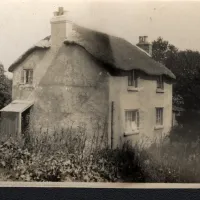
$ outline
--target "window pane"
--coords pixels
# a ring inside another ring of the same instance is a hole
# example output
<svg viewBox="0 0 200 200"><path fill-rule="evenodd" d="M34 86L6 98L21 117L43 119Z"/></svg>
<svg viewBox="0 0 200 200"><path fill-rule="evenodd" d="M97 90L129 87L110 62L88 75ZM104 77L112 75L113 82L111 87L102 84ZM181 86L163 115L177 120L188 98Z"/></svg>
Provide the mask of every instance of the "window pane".
<svg viewBox="0 0 200 200"><path fill-rule="evenodd" d="M131 86L132 84L132 78L130 73L128 76L128 86Z"/></svg>
<svg viewBox="0 0 200 200"><path fill-rule="evenodd" d="M159 122L159 112L157 107L156 109L156 124L160 123Z"/></svg>
<svg viewBox="0 0 200 200"><path fill-rule="evenodd" d="M127 111L125 113L125 121L127 121L128 120Z"/></svg>
<svg viewBox="0 0 200 200"><path fill-rule="evenodd" d="M132 85L134 85L135 77L135 71L133 69L132 74Z"/></svg>
<svg viewBox="0 0 200 200"><path fill-rule="evenodd" d="M137 111L136 114L136 118L137 126L139 129L139 112Z"/></svg>
<svg viewBox="0 0 200 200"><path fill-rule="evenodd" d="M158 77L157 82L157 88L160 88L160 81Z"/></svg>
<svg viewBox="0 0 200 200"><path fill-rule="evenodd" d="M26 70L26 83L28 83L28 70Z"/></svg>
<svg viewBox="0 0 200 200"><path fill-rule="evenodd" d="M24 75L25 73L23 69L21 72L21 83L24 83Z"/></svg>
<svg viewBox="0 0 200 200"><path fill-rule="evenodd" d="M29 81L31 85L33 81L33 70L30 70L30 80Z"/></svg>
<svg viewBox="0 0 200 200"><path fill-rule="evenodd" d="M137 87L138 87L138 75L136 71L135 70L134 77L134 86Z"/></svg>
<svg viewBox="0 0 200 200"><path fill-rule="evenodd" d="M160 75L157 79L157 88L164 89L164 84L162 75L161 77Z"/></svg>
<svg viewBox="0 0 200 200"><path fill-rule="evenodd" d="M137 130L139 126L139 114L137 110L132 110L128 111L125 111L125 127L127 132Z"/></svg>
<svg viewBox="0 0 200 200"><path fill-rule="evenodd" d="M135 121L136 117L136 112L135 111L131 111L131 115L132 115L131 121Z"/></svg>
<svg viewBox="0 0 200 200"><path fill-rule="evenodd" d="M138 87L138 79L139 78L135 77L135 82L134 80L135 84L135 87Z"/></svg>
<svg viewBox="0 0 200 200"><path fill-rule="evenodd" d="M128 86L132 86L137 87L138 86L138 82L137 79L138 81L137 75L134 70L130 72L129 71L128 80Z"/></svg>
<svg viewBox="0 0 200 200"><path fill-rule="evenodd" d="M30 83L30 70L27 70L27 75L28 73L27 77L28 75L28 81L26 82Z"/></svg>
<svg viewBox="0 0 200 200"><path fill-rule="evenodd" d="M163 123L163 108L156 108L156 124L158 125L162 125Z"/></svg>
<svg viewBox="0 0 200 200"><path fill-rule="evenodd" d="M33 78L33 70L31 69L32 70L28 69L27 69L25 70L24 71L25 83L32 84Z"/></svg>

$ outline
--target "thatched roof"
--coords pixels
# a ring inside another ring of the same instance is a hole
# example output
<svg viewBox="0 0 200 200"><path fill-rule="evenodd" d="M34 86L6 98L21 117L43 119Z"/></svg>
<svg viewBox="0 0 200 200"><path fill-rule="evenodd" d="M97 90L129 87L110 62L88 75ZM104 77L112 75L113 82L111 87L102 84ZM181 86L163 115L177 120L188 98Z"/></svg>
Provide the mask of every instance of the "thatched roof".
<svg viewBox="0 0 200 200"><path fill-rule="evenodd" d="M50 36L46 37L31 47L25 52L13 63L12 64L8 69L9 72L13 72L13 71L15 68L16 67L28 57L28 55L29 55L33 52L38 49L46 49L50 48L51 45L50 40Z"/></svg>
<svg viewBox="0 0 200 200"><path fill-rule="evenodd" d="M103 33L89 29L81 27L77 25L73 25L73 32L72 36L64 41L65 44L75 44L79 45L85 49L89 53L98 60L106 64L111 67L122 70L127 71L134 69L140 70L150 75L165 75L169 77L174 79L175 77L173 73L163 65L155 61L145 52L135 45L133 45L125 40L121 38L113 36ZM49 48L51 44L50 37L47 37L39 42L39 43L35 45L26 52L15 62L8 68L11 73L17 65L27 57L30 53L36 49L44 49Z"/></svg>

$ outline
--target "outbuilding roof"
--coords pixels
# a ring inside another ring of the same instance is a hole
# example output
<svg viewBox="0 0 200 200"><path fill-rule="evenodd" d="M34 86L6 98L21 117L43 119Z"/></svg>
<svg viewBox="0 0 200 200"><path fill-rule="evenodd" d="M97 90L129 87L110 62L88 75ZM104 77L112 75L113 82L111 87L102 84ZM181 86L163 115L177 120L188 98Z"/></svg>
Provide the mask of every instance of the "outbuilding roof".
<svg viewBox="0 0 200 200"><path fill-rule="evenodd" d="M17 112L21 113L33 105L33 103L35 102L31 101L15 100L13 101L5 107L4 108L0 110L0 112Z"/></svg>

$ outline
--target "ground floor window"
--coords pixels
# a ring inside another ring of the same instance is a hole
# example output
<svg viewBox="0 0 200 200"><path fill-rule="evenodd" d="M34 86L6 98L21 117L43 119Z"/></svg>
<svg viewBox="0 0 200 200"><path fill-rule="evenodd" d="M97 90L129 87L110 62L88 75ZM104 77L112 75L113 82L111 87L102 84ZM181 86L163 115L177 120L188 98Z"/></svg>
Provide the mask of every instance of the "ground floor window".
<svg viewBox="0 0 200 200"><path fill-rule="evenodd" d="M139 129L139 111L137 110L125 110L125 128L126 132L133 132Z"/></svg>
<svg viewBox="0 0 200 200"><path fill-rule="evenodd" d="M159 107L157 108L156 109L156 125L163 125L163 108Z"/></svg>

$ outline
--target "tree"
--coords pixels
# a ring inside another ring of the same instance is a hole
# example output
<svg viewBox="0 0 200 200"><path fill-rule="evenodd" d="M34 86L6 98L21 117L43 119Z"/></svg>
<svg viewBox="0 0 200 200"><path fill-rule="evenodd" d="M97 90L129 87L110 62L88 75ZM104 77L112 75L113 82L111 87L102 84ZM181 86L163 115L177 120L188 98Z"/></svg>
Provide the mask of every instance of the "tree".
<svg viewBox="0 0 200 200"><path fill-rule="evenodd" d="M175 46L171 44L167 41L160 37L158 37L158 39L154 41L153 40L152 47L152 55L153 59L157 60L156 61L160 62L165 65L167 61L170 58L168 57L172 57L176 55L178 51L178 50Z"/></svg>
<svg viewBox="0 0 200 200"><path fill-rule="evenodd" d="M199 122L200 118L200 102L200 53L197 51L188 50L180 51L173 45L159 37L156 41L153 42L153 58L157 61L162 63L174 73L176 77L176 81L173 85L173 105L186 109L178 119L178 123L182 125L174 128L172 132L171 136L178 136L178 140L181 138L188 142L190 140L196 140L200 135L200 126Z"/></svg>
<svg viewBox="0 0 200 200"><path fill-rule="evenodd" d="M188 110L193 110L197 109L200 110L200 53L196 51L187 50L185 51L179 51L176 58L173 62L173 65L171 65L171 69L172 71L176 76L176 82L174 85L174 92L175 96L179 95L183 97L184 103L184 108ZM165 65L169 68L167 64Z"/></svg>
<svg viewBox="0 0 200 200"><path fill-rule="evenodd" d="M171 44L167 41L160 37L158 37L158 39L153 41L152 46L152 55L153 59L161 63L171 70L177 77L177 75L179 73L175 73L176 69L176 62L178 54L178 48ZM180 107L182 107L184 103L184 101L182 95L178 94L177 95L174 91L173 93L173 105ZM175 82L174 87L177 83L177 80L176 83Z"/></svg>
<svg viewBox="0 0 200 200"><path fill-rule="evenodd" d="M200 57L200 53L196 51L187 50L183 51L180 51L173 45L159 37L157 40L153 41L153 58L157 61L162 63L174 73L176 77L176 81L173 86L173 104L176 106L180 106L186 109L192 110L196 109L200 109Z"/></svg>
<svg viewBox="0 0 200 200"><path fill-rule="evenodd" d="M0 64L0 109L7 105L9 102L10 104L11 98L11 92L12 84L11 80L10 80L5 76L4 72L4 68L2 64Z"/></svg>

